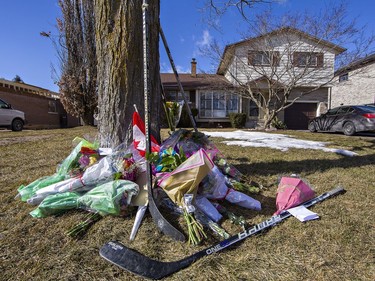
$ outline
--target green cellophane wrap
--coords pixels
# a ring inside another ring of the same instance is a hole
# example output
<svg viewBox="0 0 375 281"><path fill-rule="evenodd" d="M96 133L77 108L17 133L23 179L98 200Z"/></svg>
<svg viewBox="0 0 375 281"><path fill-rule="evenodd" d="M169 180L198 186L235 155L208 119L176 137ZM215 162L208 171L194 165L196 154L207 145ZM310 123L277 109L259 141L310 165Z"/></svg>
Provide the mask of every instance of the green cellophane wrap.
<svg viewBox="0 0 375 281"><path fill-rule="evenodd" d="M26 186L22 185L18 188L18 192L20 196L22 201L26 201L34 195L36 191L44 187L48 186L66 179L70 177L68 173L72 167L76 162L79 156L82 147L86 147L95 150L99 149L99 144L96 142L92 143L84 139L76 137L73 141L73 143L78 143L67 158L66 157L58 168L56 173L50 176L43 177L36 180L27 185Z"/></svg>
<svg viewBox="0 0 375 281"><path fill-rule="evenodd" d="M128 206L133 196L137 196L139 191L139 187L136 183L126 180L115 180L103 184L96 187L81 196L77 193L71 192L60 193L47 196L35 210L30 213L34 217L40 218L59 213L66 210L80 208L99 213L101 215L120 215L120 211Z"/></svg>

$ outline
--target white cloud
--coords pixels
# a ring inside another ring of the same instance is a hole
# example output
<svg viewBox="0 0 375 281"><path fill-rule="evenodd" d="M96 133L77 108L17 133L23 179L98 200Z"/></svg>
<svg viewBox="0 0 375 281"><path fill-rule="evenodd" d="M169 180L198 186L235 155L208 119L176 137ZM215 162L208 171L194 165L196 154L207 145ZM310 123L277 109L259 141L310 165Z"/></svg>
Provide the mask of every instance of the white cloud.
<svg viewBox="0 0 375 281"><path fill-rule="evenodd" d="M160 66L161 69L160 69L162 73L173 73L173 70L169 63L162 62ZM190 69L187 68L179 65L177 65L175 66L178 73L190 73Z"/></svg>
<svg viewBox="0 0 375 281"><path fill-rule="evenodd" d="M199 47L205 47L210 45L208 44L210 44L212 40L212 36L210 34L208 30L204 30L202 36L200 40L196 41L196 45Z"/></svg>

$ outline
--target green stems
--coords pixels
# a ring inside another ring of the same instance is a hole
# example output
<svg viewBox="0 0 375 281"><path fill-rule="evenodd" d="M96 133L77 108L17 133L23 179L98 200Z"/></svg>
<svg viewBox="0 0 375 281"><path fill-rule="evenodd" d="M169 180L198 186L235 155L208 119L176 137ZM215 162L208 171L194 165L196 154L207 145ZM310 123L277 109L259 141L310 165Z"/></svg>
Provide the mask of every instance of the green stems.
<svg viewBox="0 0 375 281"><path fill-rule="evenodd" d="M189 213L185 208L184 211L184 217L187 223L188 229L188 243L192 245L198 245L204 238L208 238L204 231L203 227L195 218L193 214L194 213Z"/></svg>

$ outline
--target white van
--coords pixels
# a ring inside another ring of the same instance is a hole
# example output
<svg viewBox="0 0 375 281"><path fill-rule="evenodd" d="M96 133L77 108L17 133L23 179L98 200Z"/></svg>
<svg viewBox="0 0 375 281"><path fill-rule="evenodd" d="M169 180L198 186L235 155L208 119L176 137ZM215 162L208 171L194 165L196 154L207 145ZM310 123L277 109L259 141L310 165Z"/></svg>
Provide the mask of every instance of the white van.
<svg viewBox="0 0 375 281"><path fill-rule="evenodd" d="M24 112L17 110L12 109L11 105L0 99L0 127L5 127L10 129L14 131L22 131L23 127L25 123L25 116Z"/></svg>

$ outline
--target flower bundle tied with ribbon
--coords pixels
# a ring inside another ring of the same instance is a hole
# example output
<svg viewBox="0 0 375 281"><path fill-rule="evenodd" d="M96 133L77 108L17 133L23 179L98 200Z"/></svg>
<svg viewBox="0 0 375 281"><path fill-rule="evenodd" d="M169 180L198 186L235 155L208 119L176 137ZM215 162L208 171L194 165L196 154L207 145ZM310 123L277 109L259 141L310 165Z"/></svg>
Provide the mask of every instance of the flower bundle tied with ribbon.
<svg viewBox="0 0 375 281"><path fill-rule="evenodd" d="M203 149L200 149L175 169L174 171L164 174L158 182L158 184L166 193L172 201L184 210L184 216L188 226L189 238L189 242L194 245L200 243L205 236L202 226L196 221L193 215L194 211L191 207L197 193L198 186L201 181L211 170L214 166L214 164Z"/></svg>

